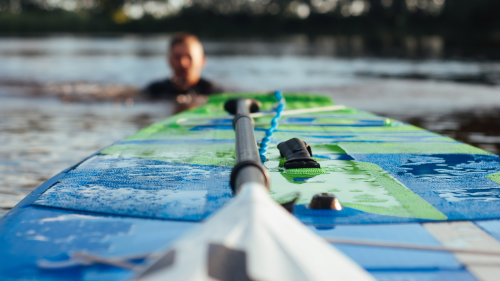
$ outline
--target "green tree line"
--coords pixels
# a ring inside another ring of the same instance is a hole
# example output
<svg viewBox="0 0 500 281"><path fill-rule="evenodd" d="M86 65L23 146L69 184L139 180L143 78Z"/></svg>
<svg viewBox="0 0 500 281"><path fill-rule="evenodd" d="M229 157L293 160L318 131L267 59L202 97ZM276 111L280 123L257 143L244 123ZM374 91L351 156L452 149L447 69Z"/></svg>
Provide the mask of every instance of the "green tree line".
<svg viewBox="0 0 500 281"><path fill-rule="evenodd" d="M145 33L172 32L181 30L210 35L240 35L255 34L260 35L290 33L329 34L360 34L368 36L386 34L437 34L445 36L470 36L494 38L500 38L500 1L496 0L328 0L77 0L0 0L0 32L5 34L12 33L18 34L46 32L134 32Z"/></svg>

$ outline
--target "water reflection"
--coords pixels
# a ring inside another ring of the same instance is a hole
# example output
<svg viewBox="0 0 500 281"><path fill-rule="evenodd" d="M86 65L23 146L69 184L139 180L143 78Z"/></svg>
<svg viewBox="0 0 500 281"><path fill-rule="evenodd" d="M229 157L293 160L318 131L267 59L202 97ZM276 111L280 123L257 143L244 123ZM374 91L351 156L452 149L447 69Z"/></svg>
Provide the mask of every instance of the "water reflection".
<svg viewBox="0 0 500 281"><path fill-rule="evenodd" d="M469 52L464 51L462 56L456 54L455 42L448 45L441 36L415 36L411 35L398 37L387 35L382 35L378 37L365 37L358 35L311 35L299 34L286 36L268 37L222 38L202 38L206 53L211 56L230 56L234 55L255 56L319 56L342 57L375 57L425 59L450 59L452 54L454 59L464 59L477 58L479 54L486 56L498 56L498 52L485 52L478 48L472 57ZM31 38L0 38L0 56L18 56L25 57L48 56L117 56L130 55L144 57L164 55L170 35L140 37L136 35L126 35L128 36L104 37L54 36ZM491 42L494 47L499 42ZM454 52L450 52L453 48Z"/></svg>
<svg viewBox="0 0 500 281"><path fill-rule="evenodd" d="M365 38L359 35L347 36L343 35L333 36L322 36L309 37L305 35L271 38L238 39L215 41L208 41L207 50L208 54L217 55L270 55L319 56L342 57L382 57L422 59L439 59L443 58L444 46L444 40L439 36L425 36L421 37L407 36L400 38L393 38L389 36L384 36L375 39L371 38Z"/></svg>
<svg viewBox="0 0 500 281"><path fill-rule="evenodd" d="M458 202L467 200L482 201L488 202L491 201L495 201L500 200L500 190L497 188L487 188L483 189L465 189L445 190L441 190L437 192L439 196L450 202Z"/></svg>
<svg viewBox="0 0 500 281"><path fill-rule="evenodd" d="M473 110L463 110L455 112L440 114L433 114L416 117L408 117L398 116L402 119L410 123L418 126L450 137L455 139L481 148L496 154L500 153L500 121L500 110L497 106L492 108L480 108Z"/></svg>
<svg viewBox="0 0 500 281"><path fill-rule="evenodd" d="M170 114L173 110L164 104L137 104L132 107L128 107L122 103L101 102L97 103L65 103L57 99L16 96L8 95L9 89L0 87L0 140L3 144L0 148L0 217L40 184L61 171L75 164L96 151L103 148L124 137Z"/></svg>

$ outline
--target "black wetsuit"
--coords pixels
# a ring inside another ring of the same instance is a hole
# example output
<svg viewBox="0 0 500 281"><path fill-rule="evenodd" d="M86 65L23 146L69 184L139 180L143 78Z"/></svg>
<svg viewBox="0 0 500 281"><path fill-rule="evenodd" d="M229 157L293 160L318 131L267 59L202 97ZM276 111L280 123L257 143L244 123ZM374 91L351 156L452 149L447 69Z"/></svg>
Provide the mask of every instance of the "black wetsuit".
<svg viewBox="0 0 500 281"><path fill-rule="evenodd" d="M170 79L163 80L154 82L147 86L144 91L145 95L147 98L156 100L161 99L175 99L179 95L183 94L184 95L208 95L217 93L221 93L224 91L213 83L201 78L197 84L193 86L186 90L180 90L176 89Z"/></svg>

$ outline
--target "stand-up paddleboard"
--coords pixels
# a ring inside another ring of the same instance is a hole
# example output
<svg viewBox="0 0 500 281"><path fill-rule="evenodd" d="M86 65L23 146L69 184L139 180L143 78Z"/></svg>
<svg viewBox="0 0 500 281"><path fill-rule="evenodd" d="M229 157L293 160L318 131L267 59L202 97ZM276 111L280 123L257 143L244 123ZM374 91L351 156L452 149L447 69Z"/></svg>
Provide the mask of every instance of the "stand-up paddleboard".
<svg viewBox="0 0 500 281"><path fill-rule="evenodd" d="M355 273L362 277L367 272L377 280L495 280L500 274L500 158L482 150L413 126L368 113L335 105L327 97L304 94L287 94L286 108L266 152L264 165L269 177L269 197L285 205L290 202L290 194L295 194L293 215L279 221L301 221L307 231L298 230L296 245L302 245L309 234L324 238L337 250L323 255L332 257L331 266L361 268L366 271ZM235 96L260 100L261 110L253 115L255 139L261 141L272 123L274 106L278 102L274 95L240 95L224 94L210 97L206 105L182 113L152 125L88 158L44 183L22 201L0 221L0 280L126 280L138 278L156 264L165 265L156 273L179 274L171 250L181 251L191 236L193 243L217 236L209 231L206 237L197 236L216 222L224 222L236 205L229 203L238 189L230 184L231 174L236 161L234 119L224 109L225 102ZM233 237L244 237L228 230L219 237L222 249L236 258L246 244ZM261 280L259 269L243 262L247 280ZM295 145L307 150L310 156L294 158ZM290 257L311 256L310 251L298 247ZM299 167L293 166L294 159L319 165ZM283 264L288 251L283 251L275 264ZM342 206L321 204L333 198ZM329 247L311 238L311 245ZM209 275L213 280L223 280L224 275ZM279 143L285 143L288 148L277 149ZM252 225L242 217L242 225ZM270 236L289 238L281 233ZM256 258L249 256L246 262Z"/></svg>

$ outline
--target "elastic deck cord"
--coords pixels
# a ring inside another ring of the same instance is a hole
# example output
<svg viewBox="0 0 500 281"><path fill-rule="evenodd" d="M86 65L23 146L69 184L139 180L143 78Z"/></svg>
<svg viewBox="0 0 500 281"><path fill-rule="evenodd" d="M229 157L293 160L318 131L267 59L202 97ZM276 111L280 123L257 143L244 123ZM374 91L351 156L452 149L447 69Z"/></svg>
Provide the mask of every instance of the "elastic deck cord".
<svg viewBox="0 0 500 281"><path fill-rule="evenodd" d="M265 137L261 140L259 152L262 163L263 163L267 160L266 159L265 155L267 151L268 145L273 134L277 129L279 124L278 122L281 117L286 105L286 102L281 92L282 91L277 91L273 94L278 102L278 104L274 110L276 113L271 122L271 127L265 131Z"/></svg>

